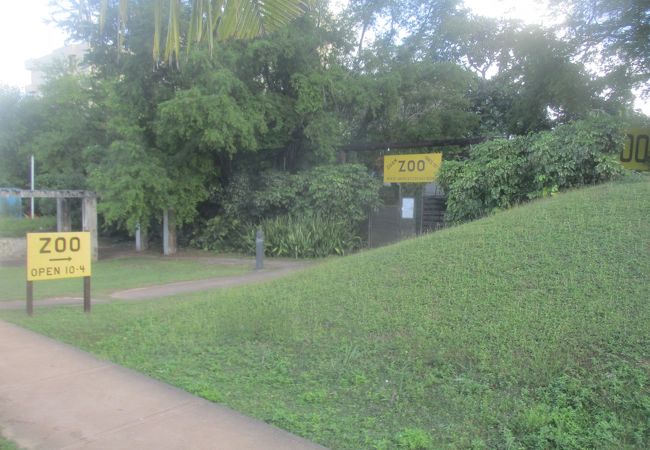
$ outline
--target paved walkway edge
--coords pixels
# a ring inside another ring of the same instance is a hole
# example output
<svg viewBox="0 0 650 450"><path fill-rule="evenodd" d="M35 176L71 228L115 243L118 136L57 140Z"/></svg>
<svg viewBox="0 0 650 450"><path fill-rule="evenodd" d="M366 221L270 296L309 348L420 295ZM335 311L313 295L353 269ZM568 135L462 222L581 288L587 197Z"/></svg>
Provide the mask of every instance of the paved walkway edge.
<svg viewBox="0 0 650 450"><path fill-rule="evenodd" d="M158 450L185 449L323 449L317 445L277 428L202 399L136 372L99 359L83 351L0 320L0 427L6 437L26 449L154 449Z"/></svg>

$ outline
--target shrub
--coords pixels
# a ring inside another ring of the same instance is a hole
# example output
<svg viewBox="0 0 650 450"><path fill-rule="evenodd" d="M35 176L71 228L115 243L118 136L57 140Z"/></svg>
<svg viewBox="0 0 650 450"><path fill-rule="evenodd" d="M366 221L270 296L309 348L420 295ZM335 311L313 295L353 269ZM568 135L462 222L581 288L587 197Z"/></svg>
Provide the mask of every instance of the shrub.
<svg viewBox="0 0 650 450"><path fill-rule="evenodd" d="M307 257L323 257L334 254L341 255L352 252L361 246L361 240L354 232L349 222L331 217L318 214L308 214L297 216L286 215L266 220L261 224L265 234L265 254L272 256L287 256L296 258Z"/></svg>
<svg viewBox="0 0 650 450"><path fill-rule="evenodd" d="M531 199L550 195L560 190L610 180L621 174L622 170L616 158L623 139L620 123L606 116L600 116L560 126L554 130L511 139L500 139L478 145L472 149L468 161L446 161L443 165L438 179L448 193L446 221L459 222L475 219L496 210L506 208Z"/></svg>
<svg viewBox="0 0 650 450"><path fill-rule="evenodd" d="M271 170L256 174L240 173L234 176L218 200L221 204L223 212L226 216L232 216L248 222L258 222L266 218L286 214L295 203L301 187L299 177L286 172Z"/></svg>
<svg viewBox="0 0 650 450"><path fill-rule="evenodd" d="M287 211L292 214L319 214L342 221L346 221L353 225L357 225L367 219L369 210L377 208L380 204L379 191L381 184L380 180L371 176L365 166L358 164L343 164L345 165L323 166L317 167L296 176L299 189L295 204Z"/></svg>
<svg viewBox="0 0 650 450"><path fill-rule="evenodd" d="M257 222L272 217L289 214L322 214L355 223L364 221L369 210L379 206L379 195L380 181L369 174L365 166L356 164L321 166L296 174L271 170L256 174L242 173L235 175L220 198L225 215L240 217L246 221Z"/></svg>
<svg viewBox="0 0 650 450"><path fill-rule="evenodd" d="M190 240L190 245L196 248L200 248L204 250L219 251L233 251L247 253L253 252L255 247L253 230L254 226L249 222L243 221L235 217L222 215L218 215L206 221L202 224L198 226L198 230Z"/></svg>
<svg viewBox="0 0 650 450"><path fill-rule="evenodd" d="M372 176L363 165L347 164L343 165L317 167L297 174L274 171L268 171L255 175L241 173L235 176L223 192L218 195L218 200L221 204L221 212L199 226L190 244L208 250L232 250L248 253L254 250L253 236L257 224L261 225L267 234L267 253L276 256L311 257L347 253L360 247L362 227L369 211L380 204L379 189L382 183Z"/></svg>
<svg viewBox="0 0 650 450"><path fill-rule="evenodd" d="M260 225L264 231L265 237L265 254L269 256L305 258L347 254L361 247L362 240L353 232L353 228L348 222L319 214L307 214L303 215L285 215L263 220ZM191 245L205 250L232 251L251 254L255 252L255 238L256 226L251 223L229 218L225 216L216 216L206 222L201 228L201 232L191 240Z"/></svg>

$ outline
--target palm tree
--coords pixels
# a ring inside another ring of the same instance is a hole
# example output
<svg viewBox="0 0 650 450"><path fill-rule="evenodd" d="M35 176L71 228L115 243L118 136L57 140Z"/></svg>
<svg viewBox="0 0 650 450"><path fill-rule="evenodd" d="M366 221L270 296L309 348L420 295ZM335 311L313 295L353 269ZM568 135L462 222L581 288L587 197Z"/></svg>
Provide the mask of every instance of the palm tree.
<svg viewBox="0 0 650 450"><path fill-rule="evenodd" d="M212 51L215 41L233 38L251 38L278 29L304 13L308 8L312 0L153 0L152 20L154 21L153 54L155 60L159 60L161 53L161 35L163 12L167 14L168 22L163 54L168 61L178 60L183 39L180 32L181 8L183 4L191 5L191 11L188 32L184 40L187 47L195 43L206 41ZM128 0L119 0L118 46L122 41L122 37L125 31L128 8ZM108 6L109 0L101 0L100 27L102 27Z"/></svg>

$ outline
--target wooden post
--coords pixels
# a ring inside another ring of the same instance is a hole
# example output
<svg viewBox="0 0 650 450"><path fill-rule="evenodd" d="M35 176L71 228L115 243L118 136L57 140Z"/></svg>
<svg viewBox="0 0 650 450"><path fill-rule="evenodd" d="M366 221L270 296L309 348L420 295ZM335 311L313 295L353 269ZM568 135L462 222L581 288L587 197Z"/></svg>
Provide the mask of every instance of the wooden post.
<svg viewBox="0 0 650 450"><path fill-rule="evenodd" d="M71 224L70 203L68 199L64 198L57 198L57 232L70 232L72 229Z"/></svg>
<svg viewBox="0 0 650 450"><path fill-rule="evenodd" d="M260 270L263 269L264 257L264 234L263 230L260 226L256 232L256 270Z"/></svg>
<svg viewBox="0 0 650 450"><path fill-rule="evenodd" d="M33 316L33 281L27 281L26 288L26 297L27 301L26 306L26 311L29 316Z"/></svg>
<svg viewBox="0 0 650 450"><path fill-rule="evenodd" d="M176 227L174 214L172 209L167 209L163 211L163 252L165 256L173 255L177 253L176 234Z"/></svg>
<svg viewBox="0 0 650 450"><path fill-rule="evenodd" d="M168 211L166 208L163 212L163 253L164 255L168 255L169 235L169 228L168 230L169 222Z"/></svg>
<svg viewBox="0 0 650 450"><path fill-rule="evenodd" d="M86 313L90 313L91 311L91 277L87 276L83 277L83 281L84 303L84 312Z"/></svg>
<svg viewBox="0 0 650 450"><path fill-rule="evenodd" d="M90 232L91 238L91 253L92 261L98 261L98 241L97 218L97 202L96 197L92 196L93 197L84 197L82 207L82 219L83 225L82 230Z"/></svg>

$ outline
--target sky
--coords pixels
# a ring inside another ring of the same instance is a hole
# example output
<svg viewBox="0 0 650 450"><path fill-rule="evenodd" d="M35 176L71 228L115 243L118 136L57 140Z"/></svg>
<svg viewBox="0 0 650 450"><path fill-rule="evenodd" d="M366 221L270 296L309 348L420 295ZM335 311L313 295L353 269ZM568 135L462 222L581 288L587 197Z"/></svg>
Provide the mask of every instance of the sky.
<svg viewBox="0 0 650 450"><path fill-rule="evenodd" d="M0 85L7 85L23 88L30 84L30 73L25 68L26 60L41 57L64 45L66 37L53 23L46 23L50 17L49 0L0 0L0 51L2 58L0 65ZM495 17L506 17L517 18L531 24L551 24L552 20L546 11L546 0L464 0L465 5L480 15ZM637 107L642 108L645 113L650 115L650 101L644 104L638 102ZM335 3L344 4L347 0L334 0Z"/></svg>
<svg viewBox="0 0 650 450"><path fill-rule="evenodd" d="M547 1L541 0L532 1L528 0L464 0L464 5L478 15L497 18L502 17L516 18L521 20L528 24L549 25L547 24L555 23L548 13Z"/></svg>
<svg viewBox="0 0 650 450"><path fill-rule="evenodd" d="M0 65L0 84L8 85L22 88L30 83L30 74L25 68L25 60L40 57L48 54L55 49L61 47L65 44L65 35L52 24L45 23L49 16L48 0L1 0L0 13L0 51L2 58Z"/></svg>

